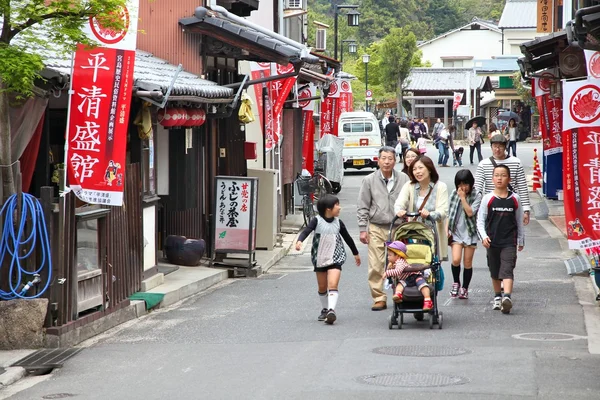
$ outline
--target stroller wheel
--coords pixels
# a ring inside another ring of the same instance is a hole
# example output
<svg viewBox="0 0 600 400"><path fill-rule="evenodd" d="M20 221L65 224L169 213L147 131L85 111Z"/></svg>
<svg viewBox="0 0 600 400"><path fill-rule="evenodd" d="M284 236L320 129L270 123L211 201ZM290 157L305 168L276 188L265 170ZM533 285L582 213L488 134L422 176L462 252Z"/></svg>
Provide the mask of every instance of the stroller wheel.
<svg viewBox="0 0 600 400"><path fill-rule="evenodd" d="M441 329L442 329L443 321L443 314L444 313L440 312L438 318L438 328Z"/></svg>
<svg viewBox="0 0 600 400"><path fill-rule="evenodd" d="M416 312L418 313L414 313L414 318L418 321L423 321L424 319L424 313L420 312Z"/></svg>
<svg viewBox="0 0 600 400"><path fill-rule="evenodd" d="M390 330L393 329L394 324L394 320L393 316L390 315L388 319L388 326Z"/></svg>
<svg viewBox="0 0 600 400"><path fill-rule="evenodd" d="M429 320L429 328L432 329L433 329L435 322L436 324L436 319L434 315L432 315L434 314L430 315Z"/></svg>

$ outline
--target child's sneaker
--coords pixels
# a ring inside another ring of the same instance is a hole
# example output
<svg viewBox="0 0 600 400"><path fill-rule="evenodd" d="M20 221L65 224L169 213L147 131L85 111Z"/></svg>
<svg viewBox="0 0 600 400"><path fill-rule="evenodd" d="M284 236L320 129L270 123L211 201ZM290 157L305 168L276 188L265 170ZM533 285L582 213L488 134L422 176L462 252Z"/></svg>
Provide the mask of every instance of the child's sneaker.
<svg viewBox="0 0 600 400"><path fill-rule="evenodd" d="M457 283L453 283L452 288L450 293L452 298L456 298L458 296L459 290L459 284Z"/></svg>
<svg viewBox="0 0 600 400"><path fill-rule="evenodd" d="M328 311L328 309L324 308L323 308L318 318L318 321L325 321Z"/></svg>
<svg viewBox="0 0 600 400"><path fill-rule="evenodd" d="M510 297L505 297L502 299L501 308L501 312L505 314L509 314L512 307L512 302Z"/></svg>
<svg viewBox="0 0 600 400"><path fill-rule="evenodd" d="M468 289L464 288L461 288L458 297L461 299L468 299Z"/></svg>
<svg viewBox="0 0 600 400"><path fill-rule="evenodd" d="M493 310L501 310L502 300L502 298L500 297L495 297L494 300Z"/></svg>
<svg viewBox="0 0 600 400"><path fill-rule="evenodd" d="M431 299L425 299L423 305L423 311L430 311L433 307L433 303Z"/></svg>
<svg viewBox="0 0 600 400"><path fill-rule="evenodd" d="M394 293L393 297L392 297L394 302L397 303L401 303L403 300L403 293L399 292L398 293Z"/></svg>
<svg viewBox="0 0 600 400"><path fill-rule="evenodd" d="M336 315L334 310L332 309L331 309L326 313L325 323L329 324L333 324L334 323L336 319Z"/></svg>

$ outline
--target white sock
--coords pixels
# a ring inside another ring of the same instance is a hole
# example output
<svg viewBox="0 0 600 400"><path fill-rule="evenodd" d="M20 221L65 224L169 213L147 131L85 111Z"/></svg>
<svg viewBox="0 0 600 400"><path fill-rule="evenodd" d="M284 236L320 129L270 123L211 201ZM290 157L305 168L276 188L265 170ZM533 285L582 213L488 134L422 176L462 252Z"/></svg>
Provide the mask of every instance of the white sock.
<svg viewBox="0 0 600 400"><path fill-rule="evenodd" d="M321 303L323 309L327 309L328 307L328 293L326 292L322 293L318 292Z"/></svg>
<svg viewBox="0 0 600 400"><path fill-rule="evenodd" d="M338 290L329 290L328 301L328 308L334 310L336 306L338 298L339 297Z"/></svg>

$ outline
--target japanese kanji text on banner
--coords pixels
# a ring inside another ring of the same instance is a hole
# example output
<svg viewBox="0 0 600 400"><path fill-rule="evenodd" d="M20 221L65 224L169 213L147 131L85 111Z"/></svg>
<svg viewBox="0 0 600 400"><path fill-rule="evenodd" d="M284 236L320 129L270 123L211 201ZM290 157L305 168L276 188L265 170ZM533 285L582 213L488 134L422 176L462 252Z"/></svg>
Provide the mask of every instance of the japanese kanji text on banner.
<svg viewBox="0 0 600 400"><path fill-rule="evenodd" d="M569 248L574 249L588 249L600 246L600 79L588 79L574 82L563 81L563 141L565 145L564 170L564 202Z"/></svg>
<svg viewBox="0 0 600 400"><path fill-rule="evenodd" d="M257 178L219 176L215 177L215 193L216 199L213 225L214 251L219 252L230 252L249 253L255 250L256 237L258 182Z"/></svg>
<svg viewBox="0 0 600 400"><path fill-rule="evenodd" d="M66 152L67 184L81 200L93 204L122 206L123 198L127 135L133 83L139 0L129 0L117 15L123 20L124 29L120 31L103 27L99 19L91 18L85 23L84 30L90 39L99 45L93 49L79 44L74 56L71 78L71 90L69 100L69 114L66 137Z"/></svg>

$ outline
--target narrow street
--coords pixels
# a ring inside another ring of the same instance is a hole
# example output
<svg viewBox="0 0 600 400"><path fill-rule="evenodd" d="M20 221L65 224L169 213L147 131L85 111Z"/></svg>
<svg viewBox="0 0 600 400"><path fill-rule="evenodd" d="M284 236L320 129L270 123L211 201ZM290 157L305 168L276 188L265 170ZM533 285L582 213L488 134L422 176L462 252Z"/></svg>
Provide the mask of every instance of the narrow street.
<svg viewBox="0 0 600 400"><path fill-rule="evenodd" d="M47 378L30 377L20 383L23 387L37 379L41 382L10 397L15 400L62 398L87 399L338 399L424 398L433 399L599 399L600 387L597 370L600 357L589 355L583 315L572 280L566 273L561 242L551 238L540 223L534 219L526 228L526 245L517 262L513 312L507 316L491 309L492 292L483 247L477 249L469 300L450 299L451 274L449 262L444 263L446 285L438 300L444 319L443 330L429 329L428 321L420 322L408 317L402 330L388 330L387 319L392 311L372 312L367 280L367 247L359 243L356 216L356 201L361 181L371 170L347 172L340 195L342 218L358 245L363 265L357 268L348 260L342 274L336 324L329 326L317 321L320 309L315 278L308 253L287 257L258 279L231 279L170 308L160 310L92 340L84 350ZM534 147L541 151L541 144L520 144L518 152L530 174ZM441 178L451 190L457 168L439 168ZM430 147L429 155L436 161L438 153ZM483 157L492 155L486 142ZM468 147L463 158L464 165L468 165Z"/></svg>

